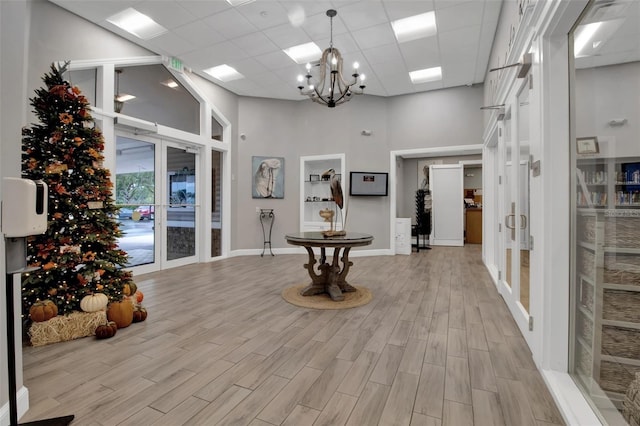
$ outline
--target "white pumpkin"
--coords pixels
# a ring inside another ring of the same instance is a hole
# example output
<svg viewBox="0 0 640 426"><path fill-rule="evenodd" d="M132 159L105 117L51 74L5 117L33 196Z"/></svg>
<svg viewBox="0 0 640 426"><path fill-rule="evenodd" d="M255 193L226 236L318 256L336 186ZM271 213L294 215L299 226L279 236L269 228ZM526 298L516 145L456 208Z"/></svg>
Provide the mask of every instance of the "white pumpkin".
<svg viewBox="0 0 640 426"><path fill-rule="evenodd" d="M88 295L83 298L80 303L80 307L82 311L87 312L97 312L106 309L108 302L108 298L105 294L101 293L96 293L94 294Z"/></svg>

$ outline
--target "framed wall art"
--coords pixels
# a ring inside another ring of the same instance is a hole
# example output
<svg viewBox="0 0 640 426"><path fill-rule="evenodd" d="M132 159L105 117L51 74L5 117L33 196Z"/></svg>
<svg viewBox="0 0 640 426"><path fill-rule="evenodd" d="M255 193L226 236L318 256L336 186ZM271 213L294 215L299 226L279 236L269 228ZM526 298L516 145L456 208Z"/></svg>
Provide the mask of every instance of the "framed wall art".
<svg viewBox="0 0 640 426"><path fill-rule="evenodd" d="M284 163L284 157L276 157L252 156L252 198L269 198L280 199L284 198L284 180L285 176Z"/></svg>
<svg viewBox="0 0 640 426"><path fill-rule="evenodd" d="M599 153L599 146L598 142L597 137L593 136L594 137L585 137L576 139L576 143L577 153L582 155L587 154L595 154Z"/></svg>

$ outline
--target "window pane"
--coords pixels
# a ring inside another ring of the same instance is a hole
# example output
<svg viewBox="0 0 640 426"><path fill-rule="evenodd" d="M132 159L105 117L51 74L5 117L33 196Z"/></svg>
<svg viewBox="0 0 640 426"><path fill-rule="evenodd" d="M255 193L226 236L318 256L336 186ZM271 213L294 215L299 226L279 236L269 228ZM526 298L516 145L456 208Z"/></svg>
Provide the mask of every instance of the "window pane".
<svg viewBox="0 0 640 426"><path fill-rule="evenodd" d="M155 208L155 169L154 160L155 144L148 142L118 136L116 143L116 203L120 208L119 216L120 228L124 235L118 239L119 247L128 253L129 259L127 266L131 267L154 262L154 230Z"/></svg>
<svg viewBox="0 0 640 426"><path fill-rule="evenodd" d="M640 109L638 102L640 95L640 59L637 31L629 33L627 29L637 27L637 18L640 8L640 2L616 2L616 7L605 7L594 1L573 32L575 64L574 70L572 108L574 118L575 140L571 140L573 192L572 229L572 287L571 372L595 410L607 424L624 424L622 417L622 401L629 390L640 386L636 373L640 372Z"/></svg>
<svg viewBox="0 0 640 426"><path fill-rule="evenodd" d="M142 119L199 135L199 103L173 76L163 65L148 65L146 66L123 67L116 69L114 88L117 96L130 95L136 97L123 102L121 114Z"/></svg>

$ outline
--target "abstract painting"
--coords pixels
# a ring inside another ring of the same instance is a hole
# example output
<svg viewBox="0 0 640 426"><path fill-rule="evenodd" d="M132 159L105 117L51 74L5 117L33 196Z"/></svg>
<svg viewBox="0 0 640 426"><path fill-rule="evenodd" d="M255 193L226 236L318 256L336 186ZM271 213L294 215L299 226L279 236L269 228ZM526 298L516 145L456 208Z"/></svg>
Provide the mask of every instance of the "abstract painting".
<svg viewBox="0 0 640 426"><path fill-rule="evenodd" d="M284 157L274 157L252 156L252 198L271 198L280 199L284 198Z"/></svg>

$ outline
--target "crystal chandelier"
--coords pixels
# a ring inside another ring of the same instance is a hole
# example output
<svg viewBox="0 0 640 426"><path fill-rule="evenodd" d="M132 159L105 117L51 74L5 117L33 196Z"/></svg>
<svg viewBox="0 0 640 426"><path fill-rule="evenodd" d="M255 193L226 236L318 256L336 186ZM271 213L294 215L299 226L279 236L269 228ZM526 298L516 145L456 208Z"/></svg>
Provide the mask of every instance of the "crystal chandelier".
<svg viewBox="0 0 640 426"><path fill-rule="evenodd" d="M313 101L327 106L331 108L346 102L350 100L353 95L363 94L365 75L357 73L359 65L356 61L353 65L354 70L352 76L353 80L349 83L343 78L343 60L342 56L337 48L333 47L333 17L337 16L337 11L333 9L328 9L326 14L330 19L331 30L330 47L324 50L318 66L319 68L319 75L315 82L311 70L312 66L309 62L306 65L307 72L305 76L299 74L298 79L300 94L307 96ZM304 84L306 78L306 87Z"/></svg>

